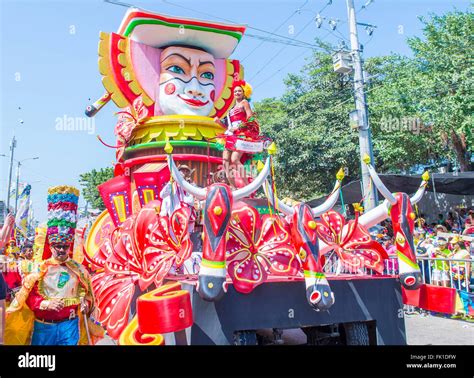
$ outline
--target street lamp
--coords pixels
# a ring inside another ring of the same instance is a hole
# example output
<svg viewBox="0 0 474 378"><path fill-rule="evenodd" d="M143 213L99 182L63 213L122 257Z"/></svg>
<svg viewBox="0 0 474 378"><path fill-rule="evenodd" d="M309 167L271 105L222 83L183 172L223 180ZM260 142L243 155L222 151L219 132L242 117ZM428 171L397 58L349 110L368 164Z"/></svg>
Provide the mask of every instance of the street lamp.
<svg viewBox="0 0 474 378"><path fill-rule="evenodd" d="M30 158L27 158L20 161L17 161L17 173L16 182L15 201L15 216L17 212L18 201L19 193L18 194L19 186L20 168L22 163L29 160L37 160L40 158L38 157L34 157Z"/></svg>
<svg viewBox="0 0 474 378"><path fill-rule="evenodd" d="M15 128L13 128L13 134L12 139L10 145L10 162L9 169L8 186L7 193L6 208L6 212L9 213L10 209L9 210L10 202L10 197L11 185L12 173L14 157L14 153L17 143L16 139L15 138ZM21 119L19 119L19 124L21 125L25 122ZM18 107L18 110L21 110L21 107Z"/></svg>

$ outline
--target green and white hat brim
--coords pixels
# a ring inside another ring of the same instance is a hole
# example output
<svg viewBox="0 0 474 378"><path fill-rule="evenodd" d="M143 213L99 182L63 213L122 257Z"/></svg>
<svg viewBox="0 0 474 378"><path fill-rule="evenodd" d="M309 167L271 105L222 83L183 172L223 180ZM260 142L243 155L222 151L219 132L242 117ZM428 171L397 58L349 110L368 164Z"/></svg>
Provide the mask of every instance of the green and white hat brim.
<svg viewBox="0 0 474 378"><path fill-rule="evenodd" d="M211 21L206 21L162 15L137 9L130 9L127 12L119 28L118 33L135 41L157 48L173 45L182 45L198 47L210 53L216 58L228 58L233 52L242 38L246 28L242 25L236 25L224 24Z"/></svg>

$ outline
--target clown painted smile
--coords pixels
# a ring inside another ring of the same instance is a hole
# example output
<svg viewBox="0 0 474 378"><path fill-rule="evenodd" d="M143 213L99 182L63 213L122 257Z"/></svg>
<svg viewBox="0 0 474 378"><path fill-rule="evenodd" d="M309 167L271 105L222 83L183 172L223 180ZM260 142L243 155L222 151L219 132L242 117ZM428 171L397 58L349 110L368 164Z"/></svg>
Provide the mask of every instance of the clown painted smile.
<svg viewBox="0 0 474 378"><path fill-rule="evenodd" d="M166 115L171 114L185 114L207 116L212 111L214 103L215 89L214 79L215 75L215 64L214 57L210 54L204 51L193 48L178 46L172 46L165 48L162 52L160 66L159 103L161 112Z"/></svg>

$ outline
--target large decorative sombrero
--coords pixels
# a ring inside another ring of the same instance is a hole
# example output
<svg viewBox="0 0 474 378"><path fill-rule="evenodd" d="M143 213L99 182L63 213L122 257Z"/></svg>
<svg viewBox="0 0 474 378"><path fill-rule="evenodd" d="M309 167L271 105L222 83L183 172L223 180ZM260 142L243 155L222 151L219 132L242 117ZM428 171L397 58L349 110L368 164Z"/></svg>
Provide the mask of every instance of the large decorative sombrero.
<svg viewBox="0 0 474 378"><path fill-rule="evenodd" d="M185 45L199 47L209 52L216 58L228 58L235 49L242 37L246 28L242 25L233 25L220 23L212 21L206 21L163 15L131 8L126 14L119 28L118 33L135 41L157 48L173 45Z"/></svg>
<svg viewBox="0 0 474 378"><path fill-rule="evenodd" d="M56 186L48 189L48 198L47 196L48 208L47 237L50 245L60 243L71 244L74 240L75 230L77 222L77 210L79 194L79 190L71 186Z"/></svg>

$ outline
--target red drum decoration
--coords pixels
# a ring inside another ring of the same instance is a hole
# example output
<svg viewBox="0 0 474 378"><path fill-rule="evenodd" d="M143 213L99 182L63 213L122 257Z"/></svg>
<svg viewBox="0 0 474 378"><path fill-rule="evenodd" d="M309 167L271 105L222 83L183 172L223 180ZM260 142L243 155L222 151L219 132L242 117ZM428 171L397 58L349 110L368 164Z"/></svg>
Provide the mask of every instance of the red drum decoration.
<svg viewBox="0 0 474 378"><path fill-rule="evenodd" d="M121 225L132 213L132 207L131 185L129 176L117 176L98 186L98 190L113 221L115 226Z"/></svg>
<svg viewBox="0 0 474 378"><path fill-rule="evenodd" d="M165 285L141 296L137 300L137 306L138 328L141 334L160 334L180 331L193 325L193 317L189 291L181 290L181 286L178 282L170 285Z"/></svg>
<svg viewBox="0 0 474 378"><path fill-rule="evenodd" d="M136 315L132 320L127 326L121 334L119 340L119 345L145 345L150 346L165 345L164 338L161 334L142 334L138 329L138 321Z"/></svg>

